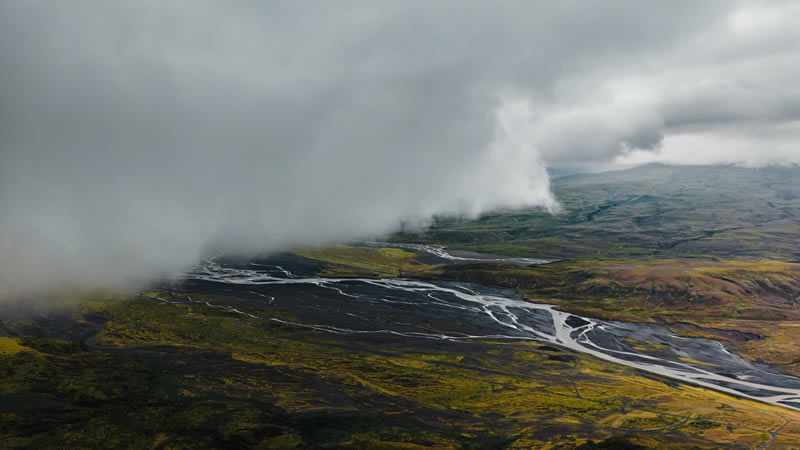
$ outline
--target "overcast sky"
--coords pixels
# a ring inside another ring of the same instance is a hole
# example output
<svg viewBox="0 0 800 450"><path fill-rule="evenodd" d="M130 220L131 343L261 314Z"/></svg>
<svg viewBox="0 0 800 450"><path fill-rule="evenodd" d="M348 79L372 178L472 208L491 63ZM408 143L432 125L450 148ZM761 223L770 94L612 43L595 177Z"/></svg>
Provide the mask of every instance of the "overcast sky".
<svg viewBox="0 0 800 450"><path fill-rule="evenodd" d="M267 251L287 246L386 233L404 223L423 224L435 213L474 214L499 206L539 206L557 210L544 167L578 166L590 169L657 161L684 163L742 162L753 165L800 161L800 26L800 2L674 1L358 1L62 1L4 0L0 8L0 296L39 292L69 283L81 286L114 286L177 273L198 258L211 242L232 250Z"/></svg>

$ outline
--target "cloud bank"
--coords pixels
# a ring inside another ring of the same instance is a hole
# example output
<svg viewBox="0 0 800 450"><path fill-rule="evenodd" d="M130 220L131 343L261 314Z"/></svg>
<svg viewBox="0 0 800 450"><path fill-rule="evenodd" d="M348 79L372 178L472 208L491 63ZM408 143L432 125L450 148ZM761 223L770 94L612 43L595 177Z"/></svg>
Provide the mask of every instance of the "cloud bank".
<svg viewBox="0 0 800 450"><path fill-rule="evenodd" d="M405 223L422 223L434 214L475 214L499 206L558 206L550 193L545 164L582 165L663 155L672 137L687 135L729 147L708 149L711 160L796 160L800 97L796 3L668 2L655 4L632 1L576 2L339 2L83 1L71 2L2 2L0 13L0 296L42 293L65 285L109 287L177 274L212 244L236 251L260 251L388 232Z"/></svg>

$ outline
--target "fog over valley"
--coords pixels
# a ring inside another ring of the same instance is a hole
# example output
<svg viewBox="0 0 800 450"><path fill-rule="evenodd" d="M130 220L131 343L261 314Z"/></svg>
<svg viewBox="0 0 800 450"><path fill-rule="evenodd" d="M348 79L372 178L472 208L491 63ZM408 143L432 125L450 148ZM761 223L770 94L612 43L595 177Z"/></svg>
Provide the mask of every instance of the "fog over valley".
<svg viewBox="0 0 800 450"><path fill-rule="evenodd" d="M154 279L176 276L211 252L258 253L356 238L377 238L402 227L425 227L434 215L476 216L500 207L537 207L557 213L560 207L547 174L547 166L590 170L657 161L676 163L742 163L753 166L799 162L800 74L796 2L681 1L657 3L612 0L590 10L586 2L454 2L389 1L340 3L92 1L0 3L0 298L48 294L60 289L132 286Z"/></svg>

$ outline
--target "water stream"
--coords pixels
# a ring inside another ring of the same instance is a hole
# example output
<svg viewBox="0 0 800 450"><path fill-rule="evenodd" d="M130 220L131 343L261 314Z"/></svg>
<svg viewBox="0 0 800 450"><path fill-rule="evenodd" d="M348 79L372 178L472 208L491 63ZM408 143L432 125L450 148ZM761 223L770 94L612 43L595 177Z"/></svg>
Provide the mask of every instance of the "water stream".
<svg viewBox="0 0 800 450"><path fill-rule="evenodd" d="M250 262L225 263L209 260L186 275L185 283L189 289L221 289L230 298L242 299L239 305L208 305L227 309L233 313L255 316L246 310L247 304L268 305L291 311L298 319L297 325L331 333L352 334L384 334L415 338L445 340L491 339L523 339L541 341L689 383L782 406L800 410L800 378L781 373L767 366L741 358L715 340L678 337L663 326L600 320L578 316L557 310L553 305L530 303L511 291L493 289L465 283L431 282L400 278L380 279L341 279L302 275L292 269L279 265ZM261 317L266 320L283 321L273 317Z"/></svg>

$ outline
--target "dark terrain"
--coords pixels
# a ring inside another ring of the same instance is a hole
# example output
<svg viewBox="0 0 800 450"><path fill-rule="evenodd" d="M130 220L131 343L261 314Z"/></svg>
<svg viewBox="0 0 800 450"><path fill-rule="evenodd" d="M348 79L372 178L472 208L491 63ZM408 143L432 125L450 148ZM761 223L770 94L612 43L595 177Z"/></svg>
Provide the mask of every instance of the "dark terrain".
<svg viewBox="0 0 800 450"><path fill-rule="evenodd" d="M2 305L0 321L0 448L253 448L502 448L513 447L580 448L800 447L800 414L796 410L724 393L722 383L713 389L626 365L636 361L668 360L670 365L753 383L762 375L749 369L773 374L759 381L791 387L800 373L800 264L800 168L676 167L651 165L626 171L556 178L553 188L565 209L555 217L540 211L502 211L473 220L440 217L426 233L399 233L389 240L444 245L451 249L560 261L532 266L505 261L448 260L422 250L358 244L299 250L256 260L222 259L207 262L182 279L127 296L101 293L59 300L46 310L31 309L24 301ZM589 353L579 345L533 333L555 334L556 325L540 304L556 304L573 336L595 324L620 328L586 335L606 347L637 355L619 364ZM456 289L464 299L441 289ZM772 394L751 390L754 397Z"/></svg>

